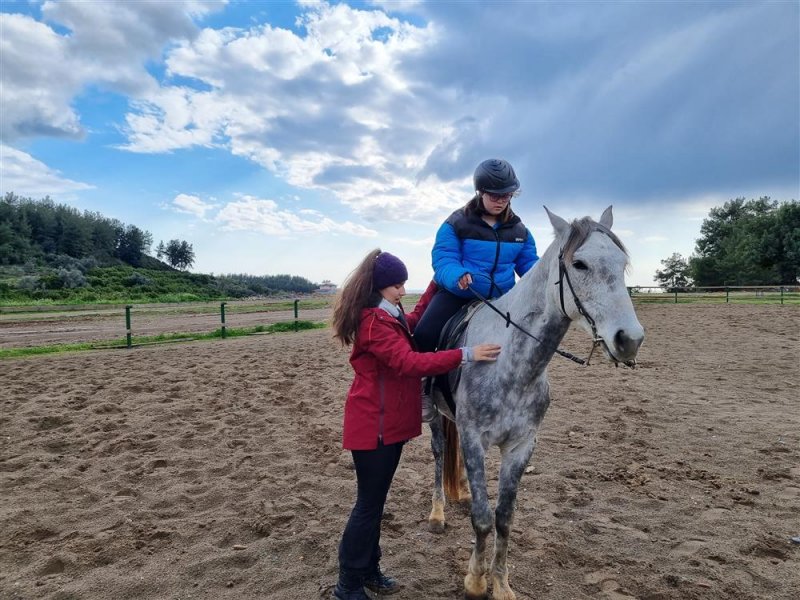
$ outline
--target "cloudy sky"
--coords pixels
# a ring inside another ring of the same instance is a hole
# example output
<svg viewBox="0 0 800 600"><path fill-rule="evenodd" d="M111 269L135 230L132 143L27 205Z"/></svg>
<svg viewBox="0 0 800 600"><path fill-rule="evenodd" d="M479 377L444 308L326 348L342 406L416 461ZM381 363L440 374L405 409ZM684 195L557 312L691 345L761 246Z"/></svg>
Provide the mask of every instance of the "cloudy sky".
<svg viewBox="0 0 800 600"><path fill-rule="evenodd" d="M0 7L0 191L38 198L46 195L82 210L96 211L152 232L155 241L184 238L195 246L197 272L271 274L285 273L340 283L368 250L377 246L401 256L409 264L411 288L422 288L431 276L430 248L440 221L470 198L472 171L483 158L503 157L513 164L523 185L514 207L532 231L542 253L553 238L542 205L565 217L598 216L607 205L614 205L615 227L633 256L629 285L651 285L660 260L677 251L688 258L707 210L737 196L800 199L800 4L796 0L763 2L587 2L374 0L365 2L246 2L234 0L4 2Z"/></svg>

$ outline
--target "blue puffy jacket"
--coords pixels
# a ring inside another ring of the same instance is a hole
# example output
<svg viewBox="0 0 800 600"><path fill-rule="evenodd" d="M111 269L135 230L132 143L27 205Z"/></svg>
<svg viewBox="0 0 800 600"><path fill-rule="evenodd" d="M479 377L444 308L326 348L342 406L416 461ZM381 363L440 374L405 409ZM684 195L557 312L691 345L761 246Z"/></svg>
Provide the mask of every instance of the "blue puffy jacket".
<svg viewBox="0 0 800 600"><path fill-rule="evenodd" d="M438 230L432 252L432 262L435 282L457 296L468 298L474 297L470 290L459 290L457 282L465 273L471 273L473 280L472 288L487 297L497 297L509 291L515 283L515 271L520 277L531 269L538 259L534 237L515 214L507 223L498 223L493 227L485 222L476 214L469 214L462 208L451 214Z"/></svg>

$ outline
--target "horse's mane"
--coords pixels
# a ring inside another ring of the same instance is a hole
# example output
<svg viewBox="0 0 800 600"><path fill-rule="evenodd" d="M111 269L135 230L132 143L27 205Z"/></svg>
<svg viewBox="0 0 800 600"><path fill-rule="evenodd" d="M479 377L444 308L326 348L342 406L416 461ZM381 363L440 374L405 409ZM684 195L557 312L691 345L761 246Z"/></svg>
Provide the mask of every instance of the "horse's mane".
<svg viewBox="0 0 800 600"><path fill-rule="evenodd" d="M576 250L581 247L591 234L596 231L606 234L628 257L628 252L621 241L608 227L596 222L589 217L582 217L584 218L574 220L570 225L569 236L562 250L565 261L571 262Z"/></svg>

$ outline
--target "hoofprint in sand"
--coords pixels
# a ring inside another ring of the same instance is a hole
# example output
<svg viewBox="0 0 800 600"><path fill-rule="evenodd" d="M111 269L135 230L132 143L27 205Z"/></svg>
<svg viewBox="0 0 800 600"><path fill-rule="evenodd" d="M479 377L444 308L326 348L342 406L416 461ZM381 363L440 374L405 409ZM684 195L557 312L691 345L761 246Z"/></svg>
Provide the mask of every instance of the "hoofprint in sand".
<svg viewBox="0 0 800 600"><path fill-rule="evenodd" d="M328 597L336 575L336 546L355 494L349 454L339 449L343 402L351 377L346 351L331 343L329 330L0 361L0 598L275 598L301 600ZM800 309L792 306L644 305L636 309L648 335L634 372L599 363L584 369L556 357L550 367L553 402L544 421L536 454L521 483L508 557L518 599L790 599L800 587L800 548L788 540L800 534ZM460 598L472 532L467 511L451 506L445 534L431 534L426 527L433 479L428 433L407 445L389 498L383 528L384 568L406 584L398 599ZM586 347L585 334L571 331L563 346L577 354ZM497 454L489 454L490 494L495 494Z"/></svg>

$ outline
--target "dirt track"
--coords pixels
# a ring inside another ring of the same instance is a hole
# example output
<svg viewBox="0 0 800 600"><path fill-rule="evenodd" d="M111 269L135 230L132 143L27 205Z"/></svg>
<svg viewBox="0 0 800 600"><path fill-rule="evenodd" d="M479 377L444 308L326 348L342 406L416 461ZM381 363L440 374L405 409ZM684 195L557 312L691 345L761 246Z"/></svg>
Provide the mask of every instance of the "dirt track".
<svg viewBox="0 0 800 600"><path fill-rule="evenodd" d="M353 499L354 479L348 455L340 450L342 403L351 377L346 353L331 343L328 330L0 361L0 532L0 599L213 598L305 600L327 597L336 574L336 545ZM788 306L652 305L637 308L648 335L635 372L598 363L584 370L556 357L550 370L553 398L529 472L523 479L510 546L510 582L520 600L606 599L611 600L790 600L800 588L800 548L788 540L800 534L800 308ZM433 472L426 433L407 446L389 498L383 531L384 567L407 585L397 600L459 598L472 536L468 514L460 507L447 507L448 529L440 536L426 531ZM579 354L589 348L584 334L571 331L564 347ZM495 478L497 454L491 453L489 473Z"/></svg>

